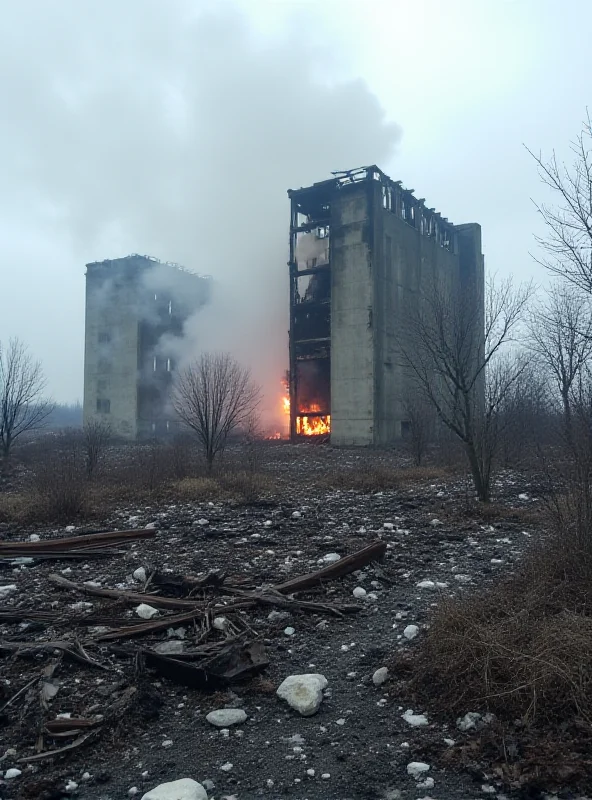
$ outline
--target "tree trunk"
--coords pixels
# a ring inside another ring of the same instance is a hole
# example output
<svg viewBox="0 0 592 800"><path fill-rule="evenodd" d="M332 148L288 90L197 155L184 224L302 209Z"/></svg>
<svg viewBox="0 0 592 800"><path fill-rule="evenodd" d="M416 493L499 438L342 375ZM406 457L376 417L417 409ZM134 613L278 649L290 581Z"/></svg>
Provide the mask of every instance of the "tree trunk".
<svg viewBox="0 0 592 800"><path fill-rule="evenodd" d="M474 485L478 498L483 502L489 502L490 498L490 481L483 473L475 447L474 442L466 442L465 446L469 462Z"/></svg>

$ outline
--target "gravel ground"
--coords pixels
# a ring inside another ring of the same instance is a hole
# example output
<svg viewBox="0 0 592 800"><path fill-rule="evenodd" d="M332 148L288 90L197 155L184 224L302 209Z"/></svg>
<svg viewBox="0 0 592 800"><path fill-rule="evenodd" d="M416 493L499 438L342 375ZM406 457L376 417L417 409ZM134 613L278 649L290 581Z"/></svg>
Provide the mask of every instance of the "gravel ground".
<svg viewBox="0 0 592 800"><path fill-rule="evenodd" d="M438 764L451 739L458 743L472 734L459 732L453 719L437 719L425 708L411 708L415 714L427 714L428 726L412 727L402 716L410 707L399 684L390 679L377 688L371 678L377 669L391 664L394 656L419 645L427 627L430 610L441 597L481 587L512 569L535 530L509 512L490 525L466 513L466 485L454 477L402 485L397 489L369 494L320 488L318 478L330 469L367 468L369 458L354 452L288 445L270 450L268 467L282 486L282 500L267 500L252 506L215 502L120 507L98 523L76 527L73 535L91 530L157 526L157 538L132 543L123 554L99 561L43 562L0 571L0 586L13 582L17 588L1 603L1 609L64 610L81 599L93 604L87 613L125 618L134 612L116 601L66 593L48 582L48 574L58 573L77 583L92 580L104 586L136 588L131 573L140 566L200 576L213 569L248 578L254 585L274 583L318 569L327 553L347 555L380 537L388 546L383 562L303 595L304 599L360 605L359 613L341 618L326 614L299 614L282 621L268 621L269 608L250 609L242 618L265 643L270 663L263 676L212 695L182 687L151 673L136 674L133 666L96 645L86 650L110 670L100 672L63 660L52 679L59 691L40 709L37 687L7 709L0 721L1 771L18 766L23 774L0 785L0 798L58 798L64 796L113 800L141 794L159 783L187 776L206 783L210 797L243 800L256 797L305 799L394 798L449 800L484 797L500 791L483 777L442 769ZM16 761L33 754L39 713L50 719L63 712L76 717L98 713L132 683L138 689L135 702L116 726L58 760L27 766ZM324 674L329 684L317 715L304 718L274 694L287 675L312 672ZM1 659L3 698L8 699L50 661L44 654L28 660ZM503 504L518 510L536 507L533 489L519 476L505 475L498 488ZM0 625L1 639L34 641L73 637L77 632L63 627ZM244 709L248 721L224 732L206 722L208 712L226 706ZM44 538L66 535L63 528L16 530L1 526L0 539L25 539L32 531ZM427 762L431 768L418 781L407 772L409 762ZM142 640L148 646L167 640L164 632ZM410 624L419 628L412 641L403 633ZM368 594L359 600L352 593L359 586ZM186 642L195 634L188 626ZM376 457L388 464L390 455Z"/></svg>

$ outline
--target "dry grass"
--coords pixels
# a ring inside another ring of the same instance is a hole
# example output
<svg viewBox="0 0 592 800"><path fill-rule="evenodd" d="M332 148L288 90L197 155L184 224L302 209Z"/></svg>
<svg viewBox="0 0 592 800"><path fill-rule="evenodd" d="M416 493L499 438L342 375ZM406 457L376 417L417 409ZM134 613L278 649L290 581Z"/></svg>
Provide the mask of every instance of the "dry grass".
<svg viewBox="0 0 592 800"><path fill-rule="evenodd" d="M414 689L432 700L440 709L464 714L468 710L490 710L503 720L512 721L517 718L538 725L558 724L575 716L592 726L592 555L566 547L564 542L555 540L529 555L522 571L496 587L473 597L445 601L436 612L415 668Z"/></svg>
<svg viewBox="0 0 592 800"><path fill-rule="evenodd" d="M336 470L320 479L320 484L326 488L357 491L363 493L370 493L396 489L401 486L410 483L419 483L437 480L443 480L450 477L450 469L444 467L428 466L413 466L405 468L397 468L389 466L367 464L356 468Z"/></svg>

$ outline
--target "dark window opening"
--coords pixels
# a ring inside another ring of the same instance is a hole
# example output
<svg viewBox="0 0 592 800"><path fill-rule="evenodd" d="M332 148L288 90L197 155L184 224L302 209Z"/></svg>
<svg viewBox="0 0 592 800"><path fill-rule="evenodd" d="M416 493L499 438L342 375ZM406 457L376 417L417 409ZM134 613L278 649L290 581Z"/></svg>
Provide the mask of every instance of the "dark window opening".
<svg viewBox="0 0 592 800"><path fill-rule="evenodd" d="M99 344L101 344L110 343L111 339L111 335L110 332L106 331L100 331L98 334L98 340Z"/></svg>
<svg viewBox="0 0 592 800"><path fill-rule="evenodd" d="M96 406L97 412L106 414L110 413L110 400L102 398L97 398Z"/></svg>

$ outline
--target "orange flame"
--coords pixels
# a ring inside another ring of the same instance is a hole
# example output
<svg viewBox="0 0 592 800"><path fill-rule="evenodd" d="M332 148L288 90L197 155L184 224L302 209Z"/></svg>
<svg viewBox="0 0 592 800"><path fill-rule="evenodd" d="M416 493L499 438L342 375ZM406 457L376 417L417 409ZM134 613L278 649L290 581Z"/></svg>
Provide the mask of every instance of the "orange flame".
<svg viewBox="0 0 592 800"><path fill-rule="evenodd" d="M312 436L329 434L331 429L331 419L330 415L322 416L310 416L306 415L296 417L296 431L298 435Z"/></svg>

